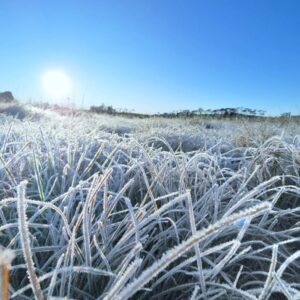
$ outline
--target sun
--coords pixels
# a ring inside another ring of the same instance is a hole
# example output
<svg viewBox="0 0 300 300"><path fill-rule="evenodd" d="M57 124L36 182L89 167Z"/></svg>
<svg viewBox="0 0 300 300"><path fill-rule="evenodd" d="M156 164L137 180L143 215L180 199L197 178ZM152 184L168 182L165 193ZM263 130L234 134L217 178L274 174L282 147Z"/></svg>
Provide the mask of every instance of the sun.
<svg viewBox="0 0 300 300"><path fill-rule="evenodd" d="M70 77L64 72L60 70L49 70L43 75L42 79L42 83L43 89L46 95L50 98L54 100L61 100L65 98L69 97L72 91L72 83Z"/></svg>

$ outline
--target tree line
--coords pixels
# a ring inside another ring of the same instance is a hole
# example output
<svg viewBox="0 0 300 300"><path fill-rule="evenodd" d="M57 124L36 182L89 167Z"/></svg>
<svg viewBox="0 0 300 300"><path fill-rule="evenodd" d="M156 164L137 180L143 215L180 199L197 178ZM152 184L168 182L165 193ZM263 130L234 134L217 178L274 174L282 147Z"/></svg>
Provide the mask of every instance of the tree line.
<svg viewBox="0 0 300 300"><path fill-rule="evenodd" d="M209 109L205 109L201 108L194 110L188 110L188 109L170 112L168 113L157 113L151 116L159 116L172 118L191 117L199 116L226 117L230 117L247 116L251 117L258 116L264 116L266 112L264 110L260 110L240 107L238 108L227 108L213 109L215 110ZM124 115L139 116L146 117L151 115L143 114L139 114L132 111L116 109L109 105L102 104L99 106L91 106L90 111L94 113L103 114L101 113L112 115Z"/></svg>

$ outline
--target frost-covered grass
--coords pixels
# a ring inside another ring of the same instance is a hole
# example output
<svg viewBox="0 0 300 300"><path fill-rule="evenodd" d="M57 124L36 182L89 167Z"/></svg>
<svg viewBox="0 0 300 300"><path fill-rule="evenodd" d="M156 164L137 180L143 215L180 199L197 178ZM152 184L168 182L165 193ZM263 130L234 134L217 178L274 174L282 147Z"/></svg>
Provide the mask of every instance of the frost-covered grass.
<svg viewBox="0 0 300 300"><path fill-rule="evenodd" d="M0 114L0 247L14 250L15 254L11 269L10 292L12 299L44 299L54 297L65 297L69 299L197 299L299 299L300 281L300 135L300 127L295 123L281 123L206 120L126 119L83 114L77 117L59 116L52 112L33 111L43 117L20 120Z"/></svg>

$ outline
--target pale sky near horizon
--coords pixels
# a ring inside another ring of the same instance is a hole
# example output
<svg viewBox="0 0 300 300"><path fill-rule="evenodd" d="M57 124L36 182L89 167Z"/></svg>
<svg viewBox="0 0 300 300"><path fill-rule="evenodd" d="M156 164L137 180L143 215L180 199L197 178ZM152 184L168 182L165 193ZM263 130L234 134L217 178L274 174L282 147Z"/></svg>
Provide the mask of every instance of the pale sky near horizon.
<svg viewBox="0 0 300 300"><path fill-rule="evenodd" d="M167 0L103 1L55 0L49 1L28 0L0 1L0 34L1 38L0 57L0 91L11 90L20 100L51 101L43 86L43 78L52 70L61 72L69 78L59 77L63 90L68 83L67 94L79 106L86 106L104 103L119 108L151 113L166 112L183 109L234 107L247 107L267 110L269 114L279 114L289 111L300 115L300 1L294 0L211 0L187 1Z"/></svg>

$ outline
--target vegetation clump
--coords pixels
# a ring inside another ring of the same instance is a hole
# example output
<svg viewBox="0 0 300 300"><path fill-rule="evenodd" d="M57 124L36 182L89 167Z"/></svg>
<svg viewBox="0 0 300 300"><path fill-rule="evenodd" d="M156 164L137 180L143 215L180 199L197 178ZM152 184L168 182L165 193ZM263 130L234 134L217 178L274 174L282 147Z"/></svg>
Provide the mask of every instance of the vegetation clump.
<svg viewBox="0 0 300 300"><path fill-rule="evenodd" d="M13 92L8 91L4 91L6 92L0 92L0 103L9 103L14 102L16 101L12 93Z"/></svg>

